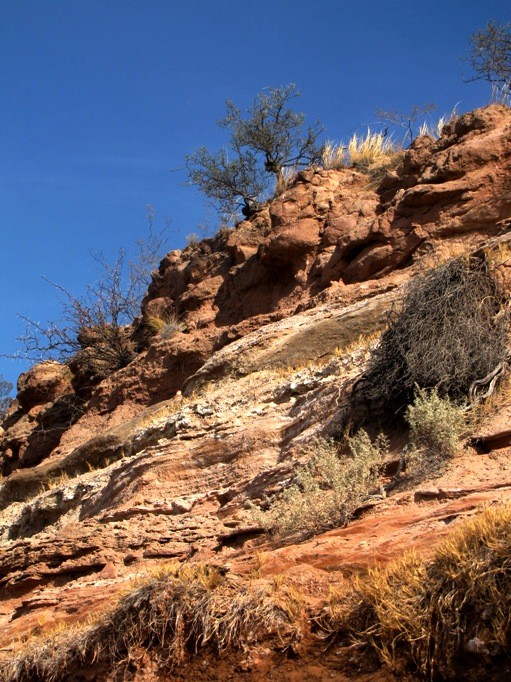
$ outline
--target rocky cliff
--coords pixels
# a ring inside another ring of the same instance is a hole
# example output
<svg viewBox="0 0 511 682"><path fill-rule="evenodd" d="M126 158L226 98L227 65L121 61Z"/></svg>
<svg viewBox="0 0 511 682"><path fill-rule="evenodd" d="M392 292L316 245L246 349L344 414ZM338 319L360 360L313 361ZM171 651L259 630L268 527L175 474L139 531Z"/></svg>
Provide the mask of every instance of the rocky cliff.
<svg viewBox="0 0 511 682"><path fill-rule="evenodd" d="M406 485L364 503L349 524L305 540L277 544L254 519L251 506L287 487L317 437L339 436L342 407L406 283L421 268L454 255L480 250L506 253L511 215L511 113L506 107L495 105L463 115L446 125L439 140L419 136L394 167L377 180L354 168L304 171L254 218L164 258L143 302L142 315L132 329L141 351L129 365L95 385L84 398L79 374L51 361L37 366L19 378L17 399L2 423L0 503L0 644L2 657L11 658L20 640L50 630L62 623L70 625L114 604L132 581L168 561L209 563L241 584L277 576L302 595L311 618L317 613L331 586L342 582L356 569L393 558L412 545L425 552L459 520L496 500L511 500L509 396L504 394L467 440L480 446L466 445L435 480ZM280 666L283 679L306 680L345 679L335 652L322 656L322 645L312 643L286 657L274 642L262 647L255 643L223 664L214 656L193 659L164 678L146 657L117 679L270 679L273 666ZM72 670L65 679L110 679L106 670ZM388 477L396 470L400 442L397 434L386 463ZM362 670L355 679L387 679L385 671L366 673ZM160 330L147 333L149 319L161 320ZM499 266L508 280L506 257Z"/></svg>

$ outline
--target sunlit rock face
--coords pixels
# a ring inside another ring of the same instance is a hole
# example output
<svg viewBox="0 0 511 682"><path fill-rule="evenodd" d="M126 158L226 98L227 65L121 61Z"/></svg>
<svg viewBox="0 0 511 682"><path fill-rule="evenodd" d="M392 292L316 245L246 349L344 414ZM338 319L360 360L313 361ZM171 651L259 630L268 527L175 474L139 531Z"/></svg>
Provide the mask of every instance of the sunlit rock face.
<svg viewBox="0 0 511 682"><path fill-rule="evenodd" d="M315 439L340 435L342 409L353 384L365 370L370 351L408 281L421 268L454 254L484 248L498 240L503 251L509 248L505 232L511 223L511 112L497 104L463 115L446 126L440 138L419 137L381 177L370 177L356 169L301 171L290 185L254 217L182 251L172 251L162 261L143 302L141 318L130 329L139 351L132 362L79 396L68 366L43 362L19 378L17 400L2 421L0 461L4 477L0 482L0 655L11 656L14 639L61 623L71 623L113 603L131 578L168 561L209 561L240 579L282 574L301 591L311 609L327 596L331 584L355 568L386 562L411 546L426 555L435 539L445 534L450 523L497 499L511 499L509 404L480 422L469 446L436 479L384 496L377 494L347 527L334 529L315 538L274 548L248 509L289 486ZM176 314L175 329L145 333L142 320ZM395 472L402 442L395 442L385 466Z"/></svg>

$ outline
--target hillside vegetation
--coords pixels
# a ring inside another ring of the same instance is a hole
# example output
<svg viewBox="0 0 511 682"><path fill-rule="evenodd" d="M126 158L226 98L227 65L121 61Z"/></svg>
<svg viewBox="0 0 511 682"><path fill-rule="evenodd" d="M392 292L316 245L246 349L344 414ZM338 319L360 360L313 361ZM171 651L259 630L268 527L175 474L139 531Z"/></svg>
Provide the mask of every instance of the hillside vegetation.
<svg viewBox="0 0 511 682"><path fill-rule="evenodd" d="M284 179L285 159L279 161L278 192L246 210L244 221L166 255L152 275L138 318L121 330L132 352L125 362L95 377L74 363L41 362L19 378L17 397L2 418L0 461L0 679L6 682L75 680L267 680L389 680L400 674L415 679L510 679L509 601L511 498L511 406L508 371L511 240L511 112L504 105L492 105L451 119L437 134L422 134L390 160L383 145L370 158L371 136L353 142L348 162L335 147L323 147L323 158ZM241 115L232 108L231 121L237 131Z"/></svg>

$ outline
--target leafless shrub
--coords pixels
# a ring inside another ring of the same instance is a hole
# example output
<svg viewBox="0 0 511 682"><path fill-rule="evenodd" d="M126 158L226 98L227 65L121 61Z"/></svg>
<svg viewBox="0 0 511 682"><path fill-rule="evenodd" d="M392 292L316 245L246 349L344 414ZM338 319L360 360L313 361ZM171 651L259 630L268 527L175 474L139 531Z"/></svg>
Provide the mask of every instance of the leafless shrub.
<svg viewBox="0 0 511 682"><path fill-rule="evenodd" d="M476 75L471 80L477 80L482 79L487 80L503 99L509 101L511 86L511 23L499 24L494 21L490 21L485 28L473 34L470 40L471 49L468 59Z"/></svg>
<svg viewBox="0 0 511 682"><path fill-rule="evenodd" d="M37 362L50 359L69 362L83 374L89 375L92 381L101 379L116 370L126 366L135 356L137 349L129 326L140 312L140 303L150 281L151 273L160 258L165 239L161 233L156 235L151 233L148 239L138 243L139 250L137 258L128 261L126 251L121 249L114 263L110 264L102 254L92 254L99 271L98 281L86 287L85 295L76 296L63 286L47 280L60 296L62 313L59 321L51 321L44 324L20 315L26 324L26 332L19 340L24 346L23 356Z"/></svg>
<svg viewBox="0 0 511 682"><path fill-rule="evenodd" d="M416 136L415 125L422 119L430 114L438 108L434 102L421 105L414 105L410 111L406 113L394 110L383 110L377 107L376 114L379 121L387 126L385 135L389 127L394 128L402 128L405 132L403 142L407 139L410 144Z"/></svg>
<svg viewBox="0 0 511 682"><path fill-rule="evenodd" d="M466 398L473 382L486 376L507 356L507 339L509 328L509 318L504 306L505 296L497 275L485 256L454 259L415 278L408 287L399 311L391 316L389 326L372 354L367 372L355 386L352 395L352 409L363 404L374 414L386 414L399 412L412 401L415 386L422 388L436 388L440 397L449 397L456 401Z"/></svg>

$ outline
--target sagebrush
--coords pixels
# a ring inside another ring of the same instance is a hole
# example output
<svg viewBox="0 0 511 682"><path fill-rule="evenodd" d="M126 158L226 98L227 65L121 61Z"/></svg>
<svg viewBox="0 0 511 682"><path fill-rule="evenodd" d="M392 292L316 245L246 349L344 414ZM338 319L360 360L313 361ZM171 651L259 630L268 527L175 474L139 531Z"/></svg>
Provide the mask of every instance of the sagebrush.
<svg viewBox="0 0 511 682"><path fill-rule="evenodd" d="M277 538L282 538L297 534L304 536L310 536L331 527L346 524L357 508L375 488L379 475L380 466L388 448L385 438L381 437L372 442L365 431L361 430L346 440L347 452L344 456L339 456L339 447L334 442L320 439L311 447L309 461L297 475L293 483L274 499L267 501L267 508L263 511L256 508L252 510L257 521Z"/></svg>
<svg viewBox="0 0 511 682"><path fill-rule="evenodd" d="M456 404L447 398L441 398L436 390L418 389L413 402L407 407L405 417L410 429L410 454L408 459L409 465L407 469L415 474L424 475L431 472L456 454L462 435L466 428L466 414L462 406Z"/></svg>

